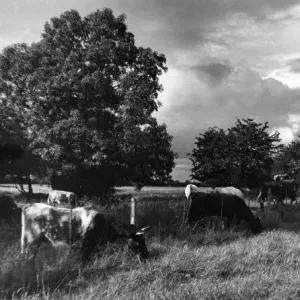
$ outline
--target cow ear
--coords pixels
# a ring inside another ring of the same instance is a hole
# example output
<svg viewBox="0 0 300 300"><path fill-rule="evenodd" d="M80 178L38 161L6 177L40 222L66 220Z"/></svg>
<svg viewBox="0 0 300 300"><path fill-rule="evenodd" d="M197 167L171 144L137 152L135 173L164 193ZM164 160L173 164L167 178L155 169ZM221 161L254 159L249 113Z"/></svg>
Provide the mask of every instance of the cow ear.
<svg viewBox="0 0 300 300"><path fill-rule="evenodd" d="M146 230L150 228L150 226L146 226L148 227L145 227L141 229L137 232L136 231L136 235L143 235L144 234Z"/></svg>
<svg viewBox="0 0 300 300"><path fill-rule="evenodd" d="M150 227L151 226L147 226L143 228L138 231L143 232L149 229Z"/></svg>
<svg viewBox="0 0 300 300"><path fill-rule="evenodd" d="M135 235L144 235L144 232L138 231L140 232L136 232Z"/></svg>

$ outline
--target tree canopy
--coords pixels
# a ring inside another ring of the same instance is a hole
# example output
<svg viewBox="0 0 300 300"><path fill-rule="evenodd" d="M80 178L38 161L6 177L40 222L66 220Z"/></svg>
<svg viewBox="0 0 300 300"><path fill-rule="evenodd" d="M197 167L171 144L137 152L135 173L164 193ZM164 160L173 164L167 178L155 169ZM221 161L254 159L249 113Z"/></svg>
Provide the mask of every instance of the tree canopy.
<svg viewBox="0 0 300 300"><path fill-rule="evenodd" d="M167 132L166 125L158 125L152 114L160 105L156 99L162 88L159 82L159 76L167 70L165 56L150 49L136 46L133 34L127 31L125 14L115 17L110 9L96 10L82 19L76 10L68 11L46 23L40 41L32 44L15 44L4 49L0 56L0 103L8 103L11 108L20 118L25 127L31 150L47 163L48 175L64 177L64 188L80 193L91 193L98 194L108 187L115 185L123 179L149 181L154 179L167 180L173 167L176 155L171 149L172 138Z"/></svg>
<svg viewBox="0 0 300 300"><path fill-rule="evenodd" d="M210 181L214 180L216 185L228 186L229 185L243 185L254 186L269 176L274 160L275 155L281 147L278 131L273 134L268 133L268 122L262 123L257 123L251 118L237 120L234 126L226 130L216 128L210 128L196 138L196 147L189 156L193 164L191 175L192 179L203 181Z"/></svg>
<svg viewBox="0 0 300 300"><path fill-rule="evenodd" d="M279 174L286 173L292 176L292 177L299 176L300 172L300 137L298 134L298 137L293 141L287 145L283 147L276 157L274 159L273 173L275 174Z"/></svg>

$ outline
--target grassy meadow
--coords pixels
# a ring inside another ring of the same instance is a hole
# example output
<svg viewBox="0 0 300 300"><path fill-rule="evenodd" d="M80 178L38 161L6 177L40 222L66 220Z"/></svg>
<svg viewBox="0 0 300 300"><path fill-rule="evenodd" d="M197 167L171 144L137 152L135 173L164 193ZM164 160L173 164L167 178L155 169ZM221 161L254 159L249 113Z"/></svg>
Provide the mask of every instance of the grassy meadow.
<svg viewBox="0 0 300 300"><path fill-rule="evenodd" d="M135 256L126 249L124 242L105 245L92 259L86 269L80 270L79 252L76 248L70 251L66 246L55 250L45 246L40 249L35 265L28 261L24 261L20 256L20 240L21 224L7 225L4 221L0 227L0 299L85 299L231 299L300 299L300 208L298 204L286 205L283 216L272 207L262 222L266 230L261 234L254 236L245 223L224 231L219 219L212 218L197 229L186 228L182 223L184 196L184 188L154 188L146 187L140 193L131 188L119 188L116 193L122 200L111 205L97 208L114 213L121 220L128 223L130 216L130 199L132 195L137 199L136 220L138 226L151 225L145 236L151 259L146 263L140 266ZM11 185L1 185L0 192L11 195L19 204L26 201ZM249 201L254 215L261 215L258 205L253 201ZM48 187L36 185L33 192L41 194L47 192ZM44 200L43 196L33 201ZM248 196L254 199L257 194Z"/></svg>

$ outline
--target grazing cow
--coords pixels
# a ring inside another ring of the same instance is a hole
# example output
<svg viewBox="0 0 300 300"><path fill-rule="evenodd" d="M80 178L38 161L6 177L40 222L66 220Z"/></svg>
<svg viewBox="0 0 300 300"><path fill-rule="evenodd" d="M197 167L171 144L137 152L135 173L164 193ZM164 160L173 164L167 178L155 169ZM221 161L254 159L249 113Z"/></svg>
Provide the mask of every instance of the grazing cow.
<svg viewBox="0 0 300 300"><path fill-rule="evenodd" d="M289 175L287 174L277 174L279 175L274 175L273 179L274 179L275 182L278 182L282 180L286 180L290 179Z"/></svg>
<svg viewBox="0 0 300 300"><path fill-rule="evenodd" d="M242 191L234 187L214 187L216 188L208 187L198 187L192 184L186 185L185 192L187 200L190 194L195 192L208 193L214 193L230 195L235 195L244 200L246 198L245 197Z"/></svg>
<svg viewBox="0 0 300 300"><path fill-rule="evenodd" d="M281 180L278 182L263 182L261 186L257 200L258 201L260 202L260 206L262 211L264 210L264 206L263 202L267 199L268 194L268 190L270 187L272 196L276 197L276 206L277 208L279 201L283 206L283 200L288 197L291 201L291 205L293 203L292 202L297 200L298 196L298 185L295 180Z"/></svg>
<svg viewBox="0 0 300 300"><path fill-rule="evenodd" d="M6 220L7 223L11 224L11 222L12 218L21 219L21 214L22 210L18 207L12 198L6 195L1 195L0 198L0 225L2 221L2 220Z"/></svg>
<svg viewBox="0 0 300 300"><path fill-rule="evenodd" d="M119 238L127 239L129 248L137 254L139 259L144 260L149 257L143 234L145 229L137 230L134 225L127 225L117 220L113 217L104 213L99 212L90 208L80 207L72 210L72 221L71 242L81 241L81 255L82 265L85 266L90 255L96 248L96 246L111 242ZM69 232L69 228L70 208L54 207L41 203L25 205L22 210L22 223L21 246L21 251L27 259L31 256L34 260L40 245L44 242L48 242L54 247L60 244L68 242Z"/></svg>
<svg viewBox="0 0 300 300"><path fill-rule="evenodd" d="M72 208L73 207L75 207L79 206L79 203L76 194L72 192L57 190L51 190L53 191L49 191L48 196L47 202L49 205L58 204L67 204L71 203Z"/></svg>
<svg viewBox="0 0 300 300"><path fill-rule="evenodd" d="M195 222L205 216L219 216L227 218L227 225L230 226L234 218L236 220L236 224L238 225L243 218L247 222L251 229L253 233L260 233L263 229L262 225L259 218L255 217L251 211L247 206L243 199L235 195L231 195L212 193L193 192L189 195L188 200L188 209L186 222L191 223Z"/></svg>

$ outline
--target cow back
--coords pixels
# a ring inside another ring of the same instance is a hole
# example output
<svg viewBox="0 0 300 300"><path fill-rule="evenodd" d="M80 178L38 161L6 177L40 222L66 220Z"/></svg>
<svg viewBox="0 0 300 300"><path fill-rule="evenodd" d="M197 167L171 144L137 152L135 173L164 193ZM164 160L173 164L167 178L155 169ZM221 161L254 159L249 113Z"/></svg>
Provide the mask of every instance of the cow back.
<svg viewBox="0 0 300 300"><path fill-rule="evenodd" d="M53 191L49 191L48 196L48 200L46 201L51 205L56 204L68 205L71 204L73 208L74 207L79 206L78 200L76 194L72 192L67 191L55 190L51 190Z"/></svg>

